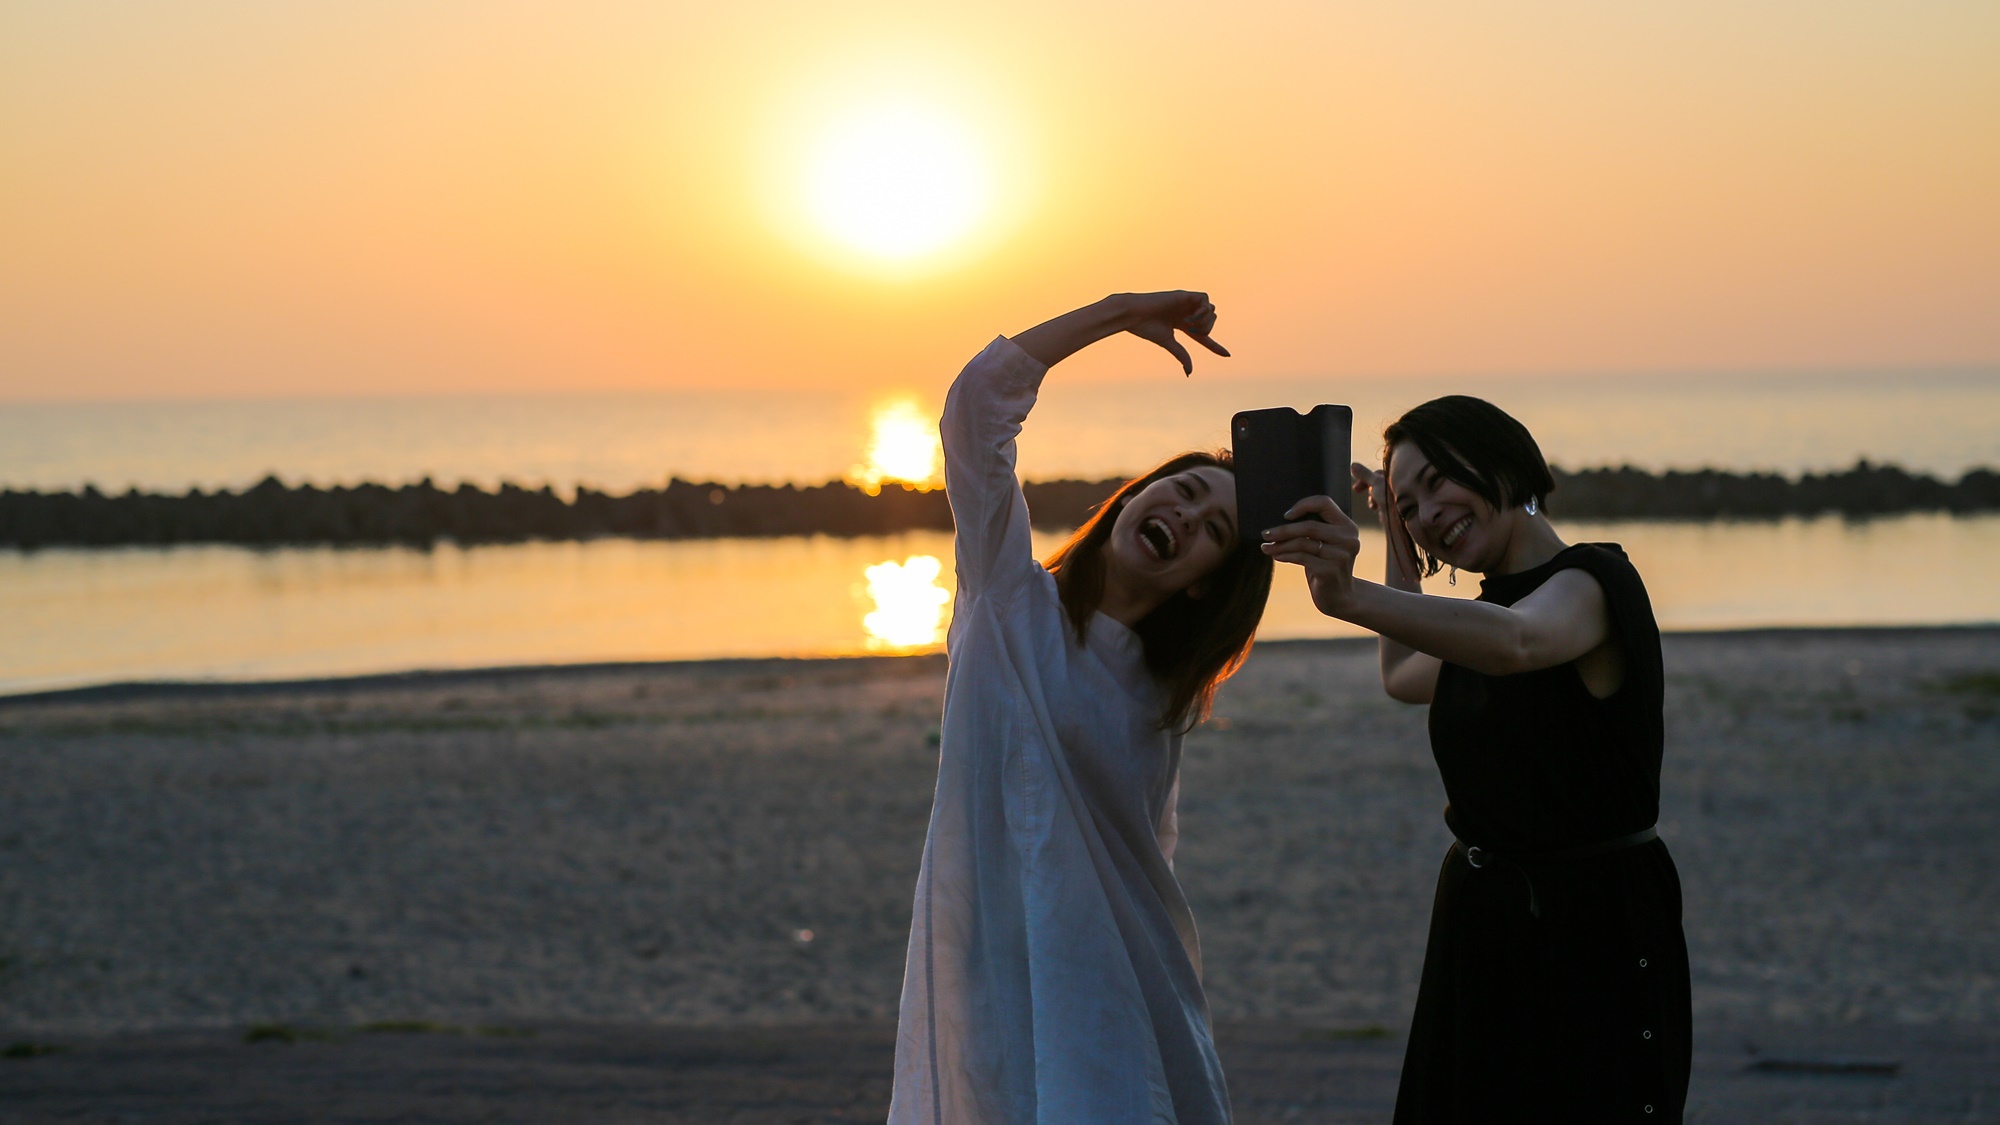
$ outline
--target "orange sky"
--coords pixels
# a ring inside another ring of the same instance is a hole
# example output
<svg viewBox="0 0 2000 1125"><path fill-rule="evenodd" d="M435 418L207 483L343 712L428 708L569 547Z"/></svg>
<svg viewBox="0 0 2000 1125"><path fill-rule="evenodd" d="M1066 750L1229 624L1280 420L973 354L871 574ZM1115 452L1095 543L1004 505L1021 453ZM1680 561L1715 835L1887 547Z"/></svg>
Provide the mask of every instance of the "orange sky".
<svg viewBox="0 0 2000 1125"><path fill-rule="evenodd" d="M1373 4L1014 3L950 12L933 3L200 3L17 2L0 7L0 399L364 394L749 385L938 386L986 339L1114 289L1201 285L1215 295L1235 361L1202 369L1224 375L1852 368L2000 364L2000 3L1969 3ZM890 270L836 246L800 219L800 153L842 105L888 96L959 120L995 168L992 213L961 244ZM1159 375L1161 366L1136 343L1083 361L1079 377Z"/></svg>

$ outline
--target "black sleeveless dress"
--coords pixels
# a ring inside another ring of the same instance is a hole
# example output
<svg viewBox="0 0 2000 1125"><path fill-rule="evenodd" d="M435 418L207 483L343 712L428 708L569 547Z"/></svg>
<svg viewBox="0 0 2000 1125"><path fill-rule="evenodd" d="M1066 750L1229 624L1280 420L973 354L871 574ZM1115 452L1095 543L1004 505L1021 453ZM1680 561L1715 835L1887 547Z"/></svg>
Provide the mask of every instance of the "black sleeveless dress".
<svg viewBox="0 0 2000 1125"><path fill-rule="evenodd" d="M1678 874L1664 842L1627 843L1657 822L1663 737L1663 670L1658 630L1642 580L1617 544L1578 544L1536 568L1485 580L1479 600L1511 606L1564 568L1583 568L1601 583L1627 667L1621 688L1602 701L1589 694L1573 664L1509 676L1488 676L1446 663L1429 712L1432 747L1450 801L1444 817L1457 839L1442 867L1395 1115L1398 1125L1530 1121L1542 1124L1681 1121L1692 1053L1690 989Z"/></svg>

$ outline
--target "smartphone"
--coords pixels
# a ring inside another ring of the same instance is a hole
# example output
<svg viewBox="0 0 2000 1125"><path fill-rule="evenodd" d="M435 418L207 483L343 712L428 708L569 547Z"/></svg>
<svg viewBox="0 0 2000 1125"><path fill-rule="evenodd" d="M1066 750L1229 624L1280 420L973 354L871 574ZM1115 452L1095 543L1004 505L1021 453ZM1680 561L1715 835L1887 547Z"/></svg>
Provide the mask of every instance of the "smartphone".
<svg viewBox="0 0 2000 1125"><path fill-rule="evenodd" d="M1303 414L1286 406L1235 413L1231 428L1236 480L1238 525L1243 542L1254 546L1263 530L1289 522L1283 514L1301 499L1317 495L1330 495L1345 513L1352 517L1351 439L1352 411L1349 406L1322 404Z"/></svg>

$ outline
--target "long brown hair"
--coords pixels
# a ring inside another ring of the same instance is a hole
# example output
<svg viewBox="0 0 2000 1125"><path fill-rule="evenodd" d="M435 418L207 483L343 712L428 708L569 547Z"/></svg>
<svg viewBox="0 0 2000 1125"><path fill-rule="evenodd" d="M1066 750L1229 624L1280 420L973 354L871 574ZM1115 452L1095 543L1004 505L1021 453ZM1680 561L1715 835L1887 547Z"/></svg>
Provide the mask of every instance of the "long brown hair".
<svg viewBox="0 0 2000 1125"><path fill-rule="evenodd" d="M1272 581L1273 564L1254 544L1240 543L1202 582L1207 589L1200 598L1178 591L1136 624L1149 671L1166 687L1167 697L1159 726L1185 733L1208 716L1217 687L1238 669L1248 656ZM1132 497L1154 482L1203 465L1234 472L1231 453L1190 451L1174 457L1120 487L1043 564L1057 579L1060 599L1080 645L1103 598L1105 566L1102 552L1120 512Z"/></svg>

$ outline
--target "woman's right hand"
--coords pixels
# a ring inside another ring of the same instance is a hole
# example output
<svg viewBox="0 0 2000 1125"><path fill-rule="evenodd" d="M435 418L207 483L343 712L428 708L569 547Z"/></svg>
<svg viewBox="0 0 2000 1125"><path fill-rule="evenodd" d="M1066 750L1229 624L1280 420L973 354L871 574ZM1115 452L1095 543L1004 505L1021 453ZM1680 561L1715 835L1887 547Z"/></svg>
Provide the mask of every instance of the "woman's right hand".
<svg viewBox="0 0 2000 1125"><path fill-rule="evenodd" d="M1169 291L1156 293L1122 295L1131 321L1124 330L1166 350L1180 362L1186 375L1192 372L1192 356L1174 335L1177 330L1189 336L1219 356L1228 357L1230 353L1210 337L1217 318L1216 308L1204 292Z"/></svg>
<svg viewBox="0 0 2000 1125"><path fill-rule="evenodd" d="M1050 367L1092 343L1122 332L1129 332L1165 350L1179 362L1185 374L1192 373L1192 358L1175 336L1176 330L1189 336L1220 357L1231 354L1211 337L1217 312L1205 293L1188 290L1138 294L1115 294L1013 336L1012 341L1030 357Z"/></svg>
<svg viewBox="0 0 2000 1125"><path fill-rule="evenodd" d="M1328 495L1302 499L1284 514L1286 519L1294 521L1262 532L1261 551L1275 562L1297 563L1305 570L1309 591L1317 608L1329 616L1346 619L1346 609L1355 592L1354 566L1359 552L1358 527Z"/></svg>
<svg viewBox="0 0 2000 1125"><path fill-rule="evenodd" d="M1395 506L1385 473L1355 461L1349 468L1353 479L1352 491L1365 495L1369 509L1377 513L1388 544L1388 554L1391 570L1387 577L1391 584L1404 589L1421 589L1421 566L1413 539Z"/></svg>

